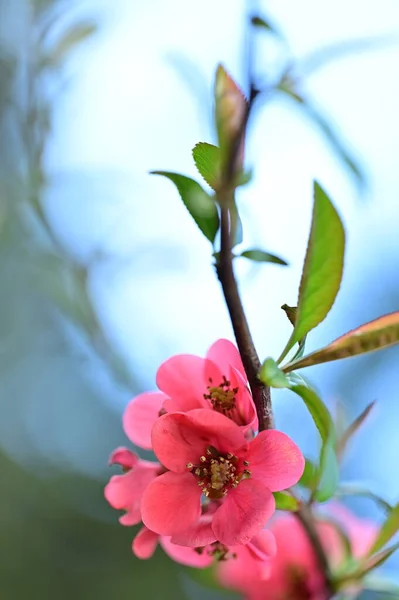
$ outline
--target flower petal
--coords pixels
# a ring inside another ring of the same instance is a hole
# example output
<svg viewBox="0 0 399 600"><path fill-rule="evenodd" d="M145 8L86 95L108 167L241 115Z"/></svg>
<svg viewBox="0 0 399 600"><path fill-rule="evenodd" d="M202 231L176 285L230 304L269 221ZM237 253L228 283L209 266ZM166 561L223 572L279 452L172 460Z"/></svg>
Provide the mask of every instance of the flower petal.
<svg viewBox="0 0 399 600"><path fill-rule="evenodd" d="M239 388L236 397L236 415L234 419L237 424L244 426L245 432L249 429L258 430L258 420L255 405L247 383L240 373L234 367L230 367L229 378L232 388Z"/></svg>
<svg viewBox="0 0 399 600"><path fill-rule="evenodd" d="M259 587L260 583L269 576L270 571L271 559L259 559L251 550L251 543L245 545L235 546L234 549L235 558L228 558L227 560L219 562L216 568L217 578L223 587L241 592L247 597L248 590L254 586ZM274 598L274 596L269 596L265 592L261 598Z"/></svg>
<svg viewBox="0 0 399 600"><path fill-rule="evenodd" d="M166 472L155 479L146 489L143 495L141 504L142 520L148 528L162 535L172 535L183 531L199 519L201 511L200 501L201 491L195 479L191 473L179 474Z"/></svg>
<svg viewBox="0 0 399 600"><path fill-rule="evenodd" d="M160 465L149 461L139 460L135 466L128 472L123 475L114 475L104 489L104 494L107 501L113 508L125 510L127 514L120 517L120 522L124 525L133 525L141 521L140 505L143 492L152 480L156 478L159 472Z"/></svg>
<svg viewBox="0 0 399 600"><path fill-rule="evenodd" d="M222 414L206 409L195 409L186 414L182 413L165 414L157 420L152 431L152 441L154 452L162 464L167 468L178 473L186 471L188 463L197 464L201 455L205 455L207 446L213 446L221 452L233 452L240 448L248 446L243 432L235 423Z"/></svg>
<svg viewBox="0 0 399 600"><path fill-rule="evenodd" d="M220 370L227 378L230 371L230 366L231 366L238 370L246 382L247 379L241 358L237 348L232 342L226 339L219 339L211 346L207 353L206 357L212 361L218 366Z"/></svg>
<svg viewBox="0 0 399 600"><path fill-rule="evenodd" d="M264 559L276 556L277 549L275 537L272 532L266 529L262 529L258 534L254 536L248 544L248 546L253 554L257 556L260 559Z"/></svg>
<svg viewBox="0 0 399 600"><path fill-rule="evenodd" d="M321 516L317 523L317 529L320 539L328 557L330 565L333 570L339 568L345 559L346 551L344 540L340 530L346 535L350 543L352 554L355 559L360 559L365 556L370 549L376 537L378 529L377 524L367 519L360 519L351 512L349 508L334 500L323 506L323 511L320 510ZM326 516L328 520L323 520Z"/></svg>
<svg viewBox="0 0 399 600"><path fill-rule="evenodd" d="M188 566L199 568L207 568L213 561L213 557L208 554L204 548L203 552L198 552L194 547L190 547L178 545L172 542L170 537L163 536L161 539L161 545L168 556L178 563Z"/></svg>
<svg viewBox="0 0 399 600"><path fill-rule="evenodd" d="M203 547L216 541L216 537L212 528L212 514L207 515L202 515L198 521L180 533L173 535L171 539L173 543L182 546L187 546L195 548Z"/></svg>
<svg viewBox="0 0 399 600"><path fill-rule="evenodd" d="M165 404L165 409L169 411L181 411L185 412L196 408L200 408L206 406L203 396L206 391L206 386L204 376L204 359L193 355L185 354L181 354L172 357L163 363L159 368L157 372L156 379L157 386L169 397Z"/></svg>
<svg viewBox="0 0 399 600"><path fill-rule="evenodd" d="M275 503L273 495L270 491L262 482L252 479L247 479L240 482L236 488L229 491L223 503L216 512L213 518L212 526L217 539L222 543L228 545L246 544L257 534L258 534L275 511Z"/></svg>
<svg viewBox="0 0 399 600"><path fill-rule="evenodd" d="M151 450L151 432L153 425L158 417L166 396L160 392L146 392L132 399L127 406L123 416L123 424L124 430L127 436L133 443L142 448L147 450Z"/></svg>
<svg viewBox="0 0 399 600"><path fill-rule="evenodd" d="M113 451L109 459L109 465L117 464L127 469L131 469L136 465L139 460L138 456L128 449L124 447L119 447Z"/></svg>
<svg viewBox="0 0 399 600"><path fill-rule="evenodd" d="M254 478L261 480L272 492L285 489L297 483L303 473L305 461L301 451L295 443L285 434L279 431L273 430L267 430L259 433L254 440L250 442L248 455L249 467Z"/></svg>
<svg viewBox="0 0 399 600"><path fill-rule="evenodd" d="M140 530L136 536L133 541L132 548L134 554L140 559L149 559L154 553L159 539L159 535L154 532L143 526Z"/></svg>

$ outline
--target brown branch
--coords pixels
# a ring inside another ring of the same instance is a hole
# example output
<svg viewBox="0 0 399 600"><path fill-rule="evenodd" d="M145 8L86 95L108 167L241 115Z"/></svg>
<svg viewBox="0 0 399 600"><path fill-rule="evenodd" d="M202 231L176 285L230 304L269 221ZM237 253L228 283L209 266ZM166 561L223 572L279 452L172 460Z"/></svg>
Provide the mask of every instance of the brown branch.
<svg viewBox="0 0 399 600"><path fill-rule="evenodd" d="M221 247L216 266L217 275L221 284L237 343L256 407L260 431L273 428L273 417L270 392L270 388L262 383L258 376L261 364L256 350L245 314L234 273L232 261L233 257L231 246L231 237L229 211L228 206L221 206Z"/></svg>
<svg viewBox="0 0 399 600"><path fill-rule="evenodd" d="M245 137L254 102L261 93L270 92L270 90L259 90L254 83L252 75L252 36L250 36L248 51L248 72L249 94L247 107L239 130L230 150L230 155L223 176L223 183L217 195L217 200L221 210L221 247L216 259L216 269L229 313L235 336L256 407L260 431L273 428L273 418L270 388L259 380L260 361L252 337L241 300L233 267L233 242L235 235L236 223L235 200L234 195L237 177L237 159L242 141ZM302 525L311 544L325 578L325 584L329 599L334 596L334 588L327 558L317 532L315 521L310 506L302 504L295 514Z"/></svg>
<svg viewBox="0 0 399 600"><path fill-rule="evenodd" d="M332 598L335 593L331 578L330 569L327 558L322 545L315 526L315 521L310 507L306 505L302 505L295 514L302 525L312 546L321 570L323 572L325 579L325 584L328 594L328 598Z"/></svg>
<svg viewBox="0 0 399 600"><path fill-rule="evenodd" d="M249 97L240 127L231 145L229 156L223 175L223 182L216 198L221 208L221 247L217 258L216 269L222 288L240 354L252 393L257 413L260 431L274 427L271 399L270 388L259 380L259 372L261 365L252 337L241 300L236 279L234 274L232 249L236 231L237 220L234 195L237 178L237 160L242 142L245 137L252 109L255 101L260 92L254 84L252 75L253 53L253 43L251 34L248 41L248 58L247 62L248 70Z"/></svg>

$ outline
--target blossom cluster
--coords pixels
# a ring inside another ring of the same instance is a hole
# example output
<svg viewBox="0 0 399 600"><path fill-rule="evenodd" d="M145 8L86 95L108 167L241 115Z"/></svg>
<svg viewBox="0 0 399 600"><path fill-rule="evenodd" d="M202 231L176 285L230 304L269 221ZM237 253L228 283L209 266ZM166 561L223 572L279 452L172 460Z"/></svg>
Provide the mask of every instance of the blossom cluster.
<svg viewBox="0 0 399 600"><path fill-rule="evenodd" d="M132 543L133 554L142 559L150 558L159 544L172 559L182 564L199 568L215 565L215 574L221 586L243 593L248 600L280 599L305 600L326 600L329 596L324 573L307 534L296 517L286 513L275 514L274 492L283 490L297 483L304 469L304 459L300 450L288 436L277 430L258 431L257 414L239 353L231 342L221 339L214 343L204 358L191 355L174 356L161 365L155 378L160 391L140 394L129 403L123 417L124 430L129 439L140 448L153 451L158 461L143 460L127 448L118 448L111 454L110 463L120 465L125 473L112 476L105 489L105 497L111 506L125 512L119 519L124 526L143 524ZM353 559L365 556L376 536L376 525L357 519L341 506L336 504L329 508L328 516L317 515L316 530L332 570L339 569L347 558L348 542Z"/></svg>
<svg viewBox="0 0 399 600"><path fill-rule="evenodd" d="M155 380L160 391L144 393L134 398L127 407L123 419L125 434L136 446L154 453L159 462L145 461L126 448L119 448L112 453L109 463L121 465L125 474L112 476L105 489L105 497L112 507L123 510L120 522L124 525L144 524L133 541L133 551L139 558L149 558L159 542L170 556L181 563L204 568L216 560L234 564L234 570L252 575L254 579L264 579L269 571L268 560L277 553L274 534L264 527L275 512L274 492L283 490L297 483L304 469L304 459L299 447L285 434L276 430L258 431L257 414L241 359L236 347L229 341L221 339L212 345L205 358L189 355L177 355L164 362L158 370Z"/></svg>

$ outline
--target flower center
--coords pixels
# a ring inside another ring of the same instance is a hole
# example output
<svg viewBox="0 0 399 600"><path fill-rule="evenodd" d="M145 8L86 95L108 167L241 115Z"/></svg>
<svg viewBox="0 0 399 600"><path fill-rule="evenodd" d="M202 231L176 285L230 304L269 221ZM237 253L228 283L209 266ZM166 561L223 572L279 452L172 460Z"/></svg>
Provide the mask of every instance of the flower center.
<svg viewBox="0 0 399 600"><path fill-rule="evenodd" d="M236 553L231 553L228 547L223 544L219 542L214 542L206 547L198 547L194 549L197 554L202 555L204 551L210 556L214 557L218 561L224 561L230 558L234 559L237 557Z"/></svg>
<svg viewBox="0 0 399 600"><path fill-rule="evenodd" d="M212 385L207 386L209 394L204 394L203 397L211 402L213 409L229 417L236 406L236 395L238 392L238 387L232 388L230 383L224 375L219 386L213 386L211 378L208 382Z"/></svg>
<svg viewBox="0 0 399 600"><path fill-rule="evenodd" d="M198 480L198 484L201 488L204 495L211 500L220 499L226 495L229 489L237 487L241 480L250 477L251 473L247 468L249 465L248 461L244 461L240 464L239 458L230 453L220 453L217 449L212 446L208 446L206 450L206 455L200 456L200 465L195 465L189 462L186 466Z"/></svg>

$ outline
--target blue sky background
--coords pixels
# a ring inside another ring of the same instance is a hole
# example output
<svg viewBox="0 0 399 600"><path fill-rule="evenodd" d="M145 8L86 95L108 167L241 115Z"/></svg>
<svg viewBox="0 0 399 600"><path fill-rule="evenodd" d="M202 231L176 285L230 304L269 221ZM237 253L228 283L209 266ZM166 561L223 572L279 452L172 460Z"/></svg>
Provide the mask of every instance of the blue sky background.
<svg viewBox="0 0 399 600"><path fill-rule="evenodd" d="M170 1L91 3L100 16L100 31L70 63L70 86L58 105L48 161L54 182L47 203L53 224L66 245L80 257L95 261L92 284L95 302L113 340L131 362L144 388L152 387L157 366L170 355L179 352L203 353L215 338L232 335L223 300L210 263L210 247L195 228L171 183L148 175L151 169L173 170L197 177L190 150L197 141L213 141L210 125L212 84L216 64L221 61L237 80L242 82L242 42L245 2L193 3ZM312 179L316 177L330 193L346 224L348 241L345 278L337 302L326 322L310 337L309 348L316 347L368 319L397 307L398 222L399 216L397 162L399 154L399 121L396 115L399 98L397 71L399 45L355 55L329 64L303 83L303 87L331 117L367 172L370 187L362 201L352 180L334 157L317 130L282 98L258 110L248 142L247 161L255 170L254 181L239 194L245 234L243 248L257 244L288 259L291 268L237 264L244 300L261 357L278 354L291 328L279 306L284 302L294 305L310 221ZM399 33L399 11L396 2L337 2L330 6L310 0L303 2L263 2L258 5L284 33L298 58L324 45L360 37ZM359 400L359 405L381 396L381 413L393 409L395 389L380 393L388 385L381 371ZM332 399L336 396L336 377L344 367L338 364L313 369L314 379ZM379 462L387 459L374 452L367 465L381 477ZM268 64L267 45L259 43L258 64ZM395 420L389 419L372 434L387 440L387 428ZM291 413L291 401L284 397L276 410ZM396 350L385 353L388 363L396 364ZM348 363L359 371L359 358Z"/></svg>

